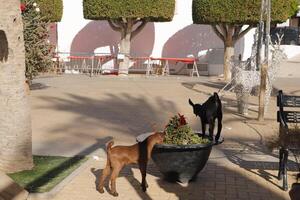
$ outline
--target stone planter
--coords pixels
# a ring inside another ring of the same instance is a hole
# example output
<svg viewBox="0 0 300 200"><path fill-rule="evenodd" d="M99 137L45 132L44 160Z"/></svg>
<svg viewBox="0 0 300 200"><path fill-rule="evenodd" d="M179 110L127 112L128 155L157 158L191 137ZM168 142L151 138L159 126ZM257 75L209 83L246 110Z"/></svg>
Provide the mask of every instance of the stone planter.
<svg viewBox="0 0 300 200"><path fill-rule="evenodd" d="M196 178L197 174L203 169L210 155L212 149L213 143L207 144L183 145L179 145L159 144L155 145L152 151L152 158L161 173L164 175L165 179L172 182L179 181L183 183L186 183Z"/></svg>

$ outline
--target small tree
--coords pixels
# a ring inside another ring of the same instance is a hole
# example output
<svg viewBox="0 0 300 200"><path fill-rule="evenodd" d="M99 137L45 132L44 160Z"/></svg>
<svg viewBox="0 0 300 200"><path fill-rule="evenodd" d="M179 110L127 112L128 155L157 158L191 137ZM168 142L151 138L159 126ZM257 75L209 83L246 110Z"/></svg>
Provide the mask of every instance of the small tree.
<svg viewBox="0 0 300 200"><path fill-rule="evenodd" d="M83 0L83 10L85 19L100 20L107 20L111 28L116 31L120 32L121 36L120 49L121 54L125 55L124 60L120 63L119 70L119 74L128 74L129 61L130 47L130 43L133 38L143 29L148 22L158 22L171 21L173 17L175 8L175 0L124 0L120 1L114 0Z"/></svg>
<svg viewBox="0 0 300 200"><path fill-rule="evenodd" d="M40 0L36 1L32 0L26 0L21 5L22 15L24 27L24 35L26 63L26 69L25 74L28 82L30 83L33 78L40 72L46 71L51 68L53 64L52 59L54 47L48 42L49 36L49 22L60 21L62 14L62 0L54 0Z"/></svg>
<svg viewBox="0 0 300 200"><path fill-rule="evenodd" d="M192 4L193 14L193 20L195 24L211 24L212 28L219 38L223 41L224 45L224 80L230 80L231 76L230 69L230 60L234 53L234 47L237 41L245 35L252 27L256 26L260 19L260 14L261 0L193 0L193 6ZM296 12L298 4L297 0L272 0L272 12L271 14L273 23L276 23L285 21ZM243 29L243 25L248 25L247 28Z"/></svg>

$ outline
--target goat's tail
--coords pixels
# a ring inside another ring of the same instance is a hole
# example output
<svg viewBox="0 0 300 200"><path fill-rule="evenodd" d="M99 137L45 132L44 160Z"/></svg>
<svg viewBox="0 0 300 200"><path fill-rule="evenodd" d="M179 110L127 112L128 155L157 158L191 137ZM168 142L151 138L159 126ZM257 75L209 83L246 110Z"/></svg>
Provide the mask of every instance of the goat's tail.
<svg viewBox="0 0 300 200"><path fill-rule="evenodd" d="M110 167L111 163L110 165L110 159L111 149L114 143L114 141L112 140L107 143L106 144L107 158L107 160L106 167Z"/></svg>
<svg viewBox="0 0 300 200"><path fill-rule="evenodd" d="M189 104L194 107L194 104L191 100L190 98L189 100Z"/></svg>
<svg viewBox="0 0 300 200"><path fill-rule="evenodd" d="M107 155L108 154L109 155L111 151L112 145L113 147L114 141L112 140L110 141L106 144Z"/></svg>

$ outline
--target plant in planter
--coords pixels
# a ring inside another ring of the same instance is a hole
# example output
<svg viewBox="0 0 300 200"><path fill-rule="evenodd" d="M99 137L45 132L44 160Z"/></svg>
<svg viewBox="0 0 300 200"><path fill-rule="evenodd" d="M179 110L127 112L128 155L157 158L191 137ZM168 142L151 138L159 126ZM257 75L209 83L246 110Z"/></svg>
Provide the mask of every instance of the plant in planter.
<svg viewBox="0 0 300 200"><path fill-rule="evenodd" d="M195 133L192 129L187 123L185 118L184 115L182 115L178 114L178 115L173 116L169 121L165 128L165 133L166 133L164 141L165 144L185 145L196 144L207 144L212 142L207 138L199 137L197 133Z"/></svg>
<svg viewBox="0 0 300 200"><path fill-rule="evenodd" d="M167 125L166 124L165 130L166 136L165 134L164 144L159 144L154 146L152 153L152 158L154 162L167 180L172 181L179 181L185 183L190 181L196 178L197 174L203 169L209 157L213 144L212 140L209 140L207 136L198 135L198 133L193 131L191 127L187 123L185 117L179 114L172 117Z"/></svg>

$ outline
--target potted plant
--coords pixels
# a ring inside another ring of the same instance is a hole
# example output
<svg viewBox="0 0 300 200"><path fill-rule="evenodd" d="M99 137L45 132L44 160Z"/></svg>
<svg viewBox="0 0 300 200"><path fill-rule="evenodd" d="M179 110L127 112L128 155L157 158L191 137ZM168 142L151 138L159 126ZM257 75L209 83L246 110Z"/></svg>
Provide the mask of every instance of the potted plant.
<svg viewBox="0 0 300 200"><path fill-rule="evenodd" d="M152 158L154 162L157 166L160 172L164 175L167 180L172 181L179 181L185 183L190 181L196 178L197 174L203 169L209 157L213 145L212 141L208 139L208 136L203 136L199 133L192 130L192 128L188 125L184 116L179 114L172 117L169 121L165 128L165 136L164 143L155 145L152 151Z"/></svg>

